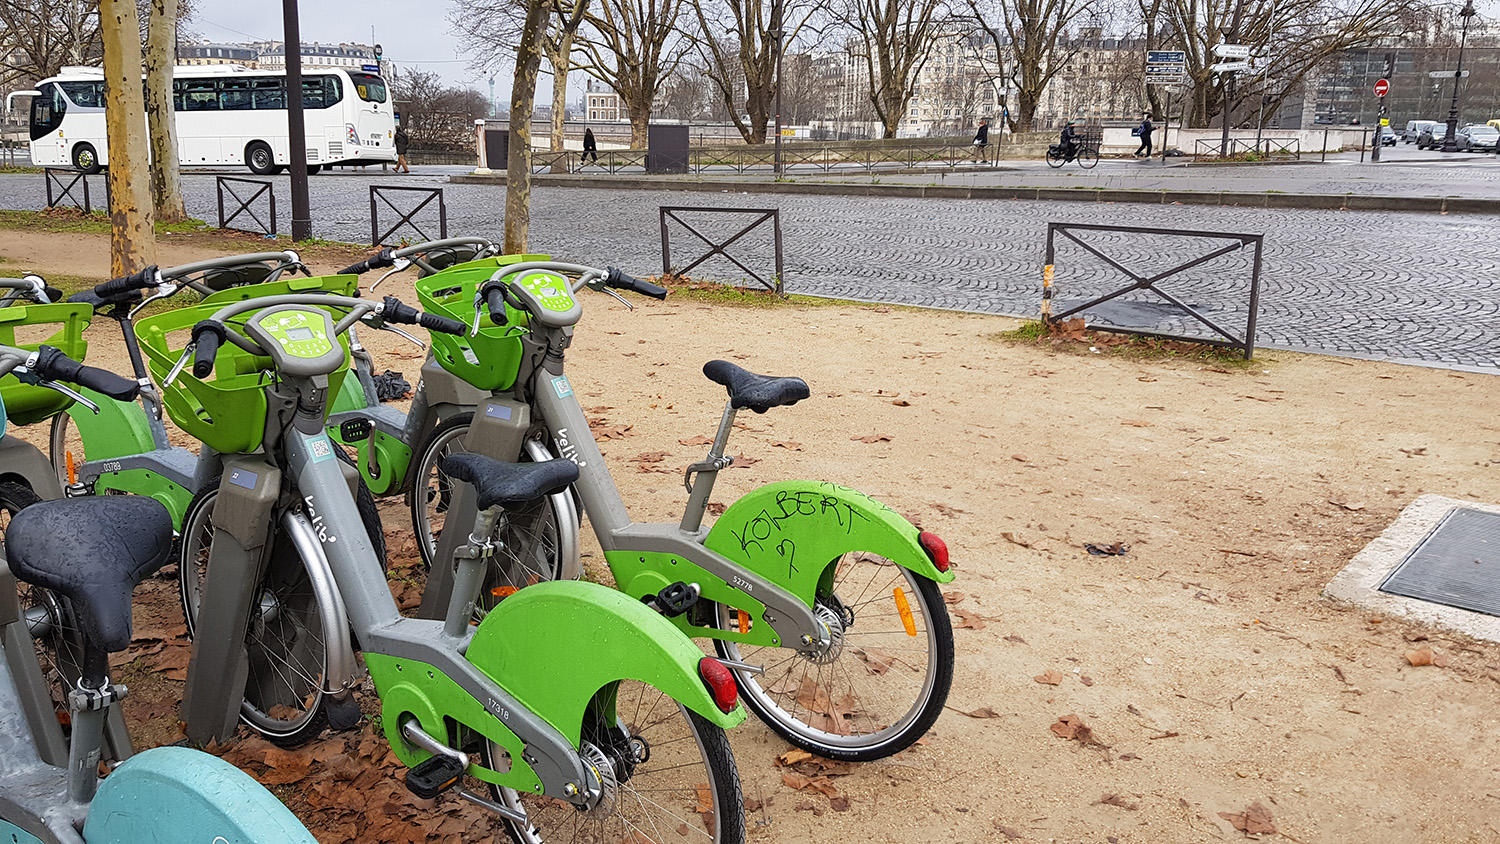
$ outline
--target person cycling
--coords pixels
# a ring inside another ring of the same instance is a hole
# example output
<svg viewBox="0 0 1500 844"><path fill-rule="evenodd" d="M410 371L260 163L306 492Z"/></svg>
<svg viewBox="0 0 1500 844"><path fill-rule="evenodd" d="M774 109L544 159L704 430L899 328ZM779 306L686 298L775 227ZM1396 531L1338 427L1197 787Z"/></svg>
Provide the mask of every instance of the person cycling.
<svg viewBox="0 0 1500 844"><path fill-rule="evenodd" d="M1060 141L1065 162L1074 160L1078 147L1079 135L1075 128L1076 121L1070 119L1062 131Z"/></svg>

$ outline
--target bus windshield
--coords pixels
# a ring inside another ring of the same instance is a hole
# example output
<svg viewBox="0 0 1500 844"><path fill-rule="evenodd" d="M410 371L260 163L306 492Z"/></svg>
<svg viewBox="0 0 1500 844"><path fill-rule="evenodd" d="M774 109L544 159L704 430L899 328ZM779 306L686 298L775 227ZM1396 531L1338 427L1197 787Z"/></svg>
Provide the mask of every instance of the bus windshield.
<svg viewBox="0 0 1500 844"><path fill-rule="evenodd" d="M368 102L383 103L387 100L386 83L379 77L371 74L349 73L350 78L360 99Z"/></svg>
<svg viewBox="0 0 1500 844"><path fill-rule="evenodd" d="M30 136L33 141L40 139L53 132L61 125L67 109L67 102L58 83L50 82L40 86L40 96L33 97L31 107Z"/></svg>

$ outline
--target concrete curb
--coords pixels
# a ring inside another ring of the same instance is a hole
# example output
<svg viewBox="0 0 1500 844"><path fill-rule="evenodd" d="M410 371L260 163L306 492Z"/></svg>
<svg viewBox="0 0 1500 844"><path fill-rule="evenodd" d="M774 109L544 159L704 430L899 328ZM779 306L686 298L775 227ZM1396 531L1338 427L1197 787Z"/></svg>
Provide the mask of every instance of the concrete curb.
<svg viewBox="0 0 1500 844"><path fill-rule="evenodd" d="M1449 197L1213 191L1167 189L1155 190L1005 186L922 185L865 183L733 181L633 176L587 176L539 174L534 177L535 185L550 187L825 196L867 196L901 198L979 200L1033 200L1106 203L1182 204L1322 210L1394 211L1416 213L1444 213L1500 214L1500 199ZM507 181L503 174L482 175L468 174L448 177L452 184L503 185Z"/></svg>

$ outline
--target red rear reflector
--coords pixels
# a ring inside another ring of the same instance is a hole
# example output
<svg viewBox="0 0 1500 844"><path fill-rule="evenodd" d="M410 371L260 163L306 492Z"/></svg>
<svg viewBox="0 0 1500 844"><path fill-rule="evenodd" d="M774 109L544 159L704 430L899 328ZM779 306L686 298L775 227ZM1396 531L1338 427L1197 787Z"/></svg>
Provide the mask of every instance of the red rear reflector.
<svg viewBox="0 0 1500 844"><path fill-rule="evenodd" d="M941 572L947 572L950 566L948 549L945 542L934 533L924 531L919 534L919 542L937 569Z"/></svg>
<svg viewBox="0 0 1500 844"><path fill-rule="evenodd" d="M731 671L721 663L712 657L703 657L698 664L699 674L713 698L716 705L722 712L729 713L737 706L737 683Z"/></svg>

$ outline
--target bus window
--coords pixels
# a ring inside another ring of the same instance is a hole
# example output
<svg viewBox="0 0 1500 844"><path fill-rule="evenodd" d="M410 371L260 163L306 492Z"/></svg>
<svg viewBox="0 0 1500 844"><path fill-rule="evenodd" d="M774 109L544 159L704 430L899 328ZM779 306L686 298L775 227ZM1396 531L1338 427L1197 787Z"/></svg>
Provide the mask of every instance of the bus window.
<svg viewBox="0 0 1500 844"><path fill-rule="evenodd" d="M67 102L63 95L58 83L49 82L39 86L40 96L34 97L31 105L30 136L33 141L38 140L55 131L61 126L67 107Z"/></svg>
<svg viewBox="0 0 1500 844"><path fill-rule="evenodd" d="M383 79L375 75L351 73L350 77L354 84L357 95L364 101L378 103L384 103L387 99L387 90Z"/></svg>
<svg viewBox="0 0 1500 844"><path fill-rule="evenodd" d="M339 103L343 96L340 81L336 76L312 76L303 78L303 106L305 110L329 108Z"/></svg>
<svg viewBox="0 0 1500 844"><path fill-rule="evenodd" d="M102 81L75 81L57 83L73 104L83 108L104 108L104 94Z"/></svg>
<svg viewBox="0 0 1500 844"><path fill-rule="evenodd" d="M253 109L285 109L285 91L283 80L279 78L257 78L252 80L253 87L252 104Z"/></svg>
<svg viewBox="0 0 1500 844"><path fill-rule="evenodd" d="M224 110L243 110L252 108L251 82L247 79L221 79L218 84L219 90L219 109Z"/></svg>
<svg viewBox="0 0 1500 844"><path fill-rule="evenodd" d="M215 110L219 108L218 92L216 88L216 81L212 79L184 79L182 89L182 101L181 110L188 111Z"/></svg>

